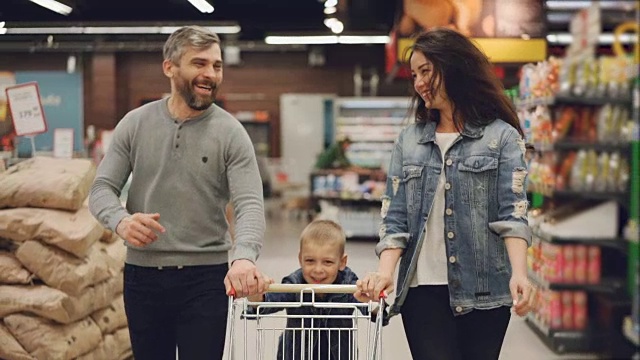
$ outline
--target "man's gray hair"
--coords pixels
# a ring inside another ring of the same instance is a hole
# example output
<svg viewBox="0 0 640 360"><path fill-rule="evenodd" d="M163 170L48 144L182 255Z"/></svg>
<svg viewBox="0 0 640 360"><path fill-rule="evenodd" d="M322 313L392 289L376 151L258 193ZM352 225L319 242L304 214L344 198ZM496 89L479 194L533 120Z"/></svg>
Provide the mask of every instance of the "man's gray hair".
<svg viewBox="0 0 640 360"><path fill-rule="evenodd" d="M178 65L182 56L189 46L199 50L207 49L214 44L220 44L220 39L218 35L203 27L199 26L186 26L180 28L171 34L167 40L163 48L163 55L165 60L169 60Z"/></svg>

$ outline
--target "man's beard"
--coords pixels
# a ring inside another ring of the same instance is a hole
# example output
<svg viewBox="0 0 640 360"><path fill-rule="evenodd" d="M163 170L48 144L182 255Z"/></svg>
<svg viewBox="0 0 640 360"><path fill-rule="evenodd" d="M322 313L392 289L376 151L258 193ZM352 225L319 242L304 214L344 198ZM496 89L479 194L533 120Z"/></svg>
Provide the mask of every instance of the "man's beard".
<svg viewBox="0 0 640 360"><path fill-rule="evenodd" d="M211 81L202 81L196 82L196 80L190 83L181 78L181 79L177 84L177 91L191 109L198 111L204 110L210 107L214 102L218 88L216 83ZM211 88L211 95L204 95L196 94L194 90L196 84L207 86Z"/></svg>

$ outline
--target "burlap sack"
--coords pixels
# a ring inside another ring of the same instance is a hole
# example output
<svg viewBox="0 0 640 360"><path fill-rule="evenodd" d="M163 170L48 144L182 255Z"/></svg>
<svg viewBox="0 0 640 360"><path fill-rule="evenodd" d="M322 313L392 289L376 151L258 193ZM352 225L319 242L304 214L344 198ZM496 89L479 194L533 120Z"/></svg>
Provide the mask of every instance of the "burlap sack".
<svg viewBox="0 0 640 360"><path fill-rule="evenodd" d="M87 255L90 247L99 240L103 233L104 229L96 219L92 216L87 208L83 208L75 212L45 209L26 208L0 210L0 236L9 239L19 242L30 240L39 240L67 251L79 257L83 257Z"/></svg>
<svg viewBox="0 0 640 360"><path fill-rule="evenodd" d="M4 323L12 334L35 359L70 360L87 353L96 348L101 341L101 334L99 329L92 319L88 318L69 324L57 324L49 320L22 314L16 314L5 317Z"/></svg>
<svg viewBox="0 0 640 360"><path fill-rule="evenodd" d="M123 328L112 334L105 335L103 340L97 348L91 352L80 357L76 360L123 360L129 358L131 355L131 346L128 328Z"/></svg>
<svg viewBox="0 0 640 360"><path fill-rule="evenodd" d="M86 257L80 258L54 247L43 244L38 241L30 240L23 243L16 252L16 256L25 267L38 276L43 282L51 287L61 290L70 295L79 296L86 288L119 274L120 270L115 261L96 246L92 247Z"/></svg>
<svg viewBox="0 0 640 360"><path fill-rule="evenodd" d="M36 157L16 164L0 174L0 208L9 207L34 207L70 210L74 211L80 209L89 192L92 183L95 177L96 170L92 161L87 159L61 159L45 157Z"/></svg>
<svg viewBox="0 0 640 360"><path fill-rule="evenodd" d="M115 233L109 229L105 228L102 237L100 238L100 242L107 243L113 243L122 239Z"/></svg>
<svg viewBox="0 0 640 360"><path fill-rule="evenodd" d="M127 321L124 304L123 297L121 294L107 307L91 314L91 317L98 326L103 334L109 334L120 328L127 327Z"/></svg>
<svg viewBox="0 0 640 360"><path fill-rule="evenodd" d="M0 320L0 359L9 360L35 360L18 342L8 330Z"/></svg>
<svg viewBox="0 0 640 360"><path fill-rule="evenodd" d="M124 269L124 265L126 258L126 247L124 244L124 240L119 239L119 241L112 243L108 244L104 243L100 243L97 245L101 250L104 253L109 256L113 260L120 270Z"/></svg>
<svg viewBox="0 0 640 360"><path fill-rule="evenodd" d="M12 253L4 251L0 251L0 284L28 284L33 280L33 276L20 262Z"/></svg>
<svg viewBox="0 0 640 360"><path fill-rule="evenodd" d="M19 312L25 312L30 313L65 324L71 323L84 318L96 311L109 306L118 293L122 293L122 276L117 276L106 281L87 288L80 297L73 297L59 290L42 285L31 286L15 285L0 285L0 318Z"/></svg>

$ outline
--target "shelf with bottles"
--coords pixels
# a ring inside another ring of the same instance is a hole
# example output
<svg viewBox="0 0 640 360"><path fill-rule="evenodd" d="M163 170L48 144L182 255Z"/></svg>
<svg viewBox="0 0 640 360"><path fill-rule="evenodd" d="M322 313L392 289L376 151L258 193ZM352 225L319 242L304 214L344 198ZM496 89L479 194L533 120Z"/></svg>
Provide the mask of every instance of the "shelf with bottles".
<svg viewBox="0 0 640 360"><path fill-rule="evenodd" d="M533 227L533 237L538 244L544 242L557 245L587 245L610 248L623 252L627 250L626 244L627 240L620 238L613 238L591 237L587 238L583 237L576 237L556 236L548 234L536 227Z"/></svg>
<svg viewBox="0 0 640 360"><path fill-rule="evenodd" d="M385 173L379 170L368 170L360 169L357 171L353 171L346 169L337 169L333 170L323 170L315 171L310 175L311 193L312 198L316 200L332 200L346 204L361 204L379 206L380 201L385 189Z"/></svg>
<svg viewBox="0 0 640 360"><path fill-rule="evenodd" d="M609 254L600 244L610 245L603 242L594 245L587 240L576 243L565 243L561 244L542 241L538 237L534 237L533 245L529 248L527 259L528 271L530 280L540 288L548 290L583 290L589 292L595 292L613 294L618 294L624 291L626 284L625 280L616 275L617 271L612 271L607 267L603 267L603 263L607 265L618 260L621 254Z"/></svg>
<svg viewBox="0 0 640 360"><path fill-rule="evenodd" d="M622 206L628 206L631 171L629 159L625 152L612 152L581 149L577 151L539 153L534 155L529 164L529 172L528 191L538 193L557 200L570 199L617 200Z"/></svg>
<svg viewBox="0 0 640 360"><path fill-rule="evenodd" d="M351 163L358 166L369 168L384 168L388 166L393 148L393 144L402 130L409 123L409 99L402 97L367 97L357 98L345 97L334 99L334 131L336 139L348 137L352 142L346 154Z"/></svg>
<svg viewBox="0 0 640 360"><path fill-rule="evenodd" d="M531 111L520 111L518 115L523 126L527 141L540 151L579 149L593 148L598 149L628 150L630 146L636 125L627 105L619 105L605 104L604 106L598 107L567 105L562 105L552 108L540 106Z"/></svg>
<svg viewBox="0 0 640 360"><path fill-rule="evenodd" d="M596 352L600 350L600 343L605 337L599 333L589 321L589 307L587 294L583 291L556 291L540 288L535 291L534 307L525 320L529 326L549 348L559 354L582 352Z"/></svg>
<svg viewBox="0 0 640 360"><path fill-rule="evenodd" d="M565 104L592 106L601 106L607 104L620 104L625 105L631 103L631 81L637 74L637 69L634 65L632 59L627 57L602 56L596 59L587 57L572 59L551 57L547 60L534 64L526 64L522 69L522 74L518 88L518 98L515 102L518 109L528 109L540 106L547 106Z"/></svg>

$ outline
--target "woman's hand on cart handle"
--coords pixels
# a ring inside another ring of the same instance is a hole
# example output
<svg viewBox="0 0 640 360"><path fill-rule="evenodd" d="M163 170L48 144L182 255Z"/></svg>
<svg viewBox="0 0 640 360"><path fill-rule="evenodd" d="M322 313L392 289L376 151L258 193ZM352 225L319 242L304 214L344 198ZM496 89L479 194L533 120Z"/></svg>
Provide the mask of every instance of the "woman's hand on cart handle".
<svg viewBox="0 0 640 360"><path fill-rule="evenodd" d="M357 281L356 283L358 290L354 295L359 301L366 300L365 302L370 300L377 302L381 297L384 298L394 291L394 287L393 274L380 272L368 273L363 279Z"/></svg>

